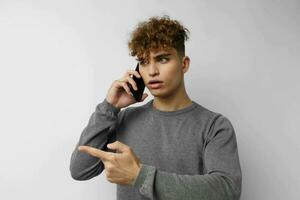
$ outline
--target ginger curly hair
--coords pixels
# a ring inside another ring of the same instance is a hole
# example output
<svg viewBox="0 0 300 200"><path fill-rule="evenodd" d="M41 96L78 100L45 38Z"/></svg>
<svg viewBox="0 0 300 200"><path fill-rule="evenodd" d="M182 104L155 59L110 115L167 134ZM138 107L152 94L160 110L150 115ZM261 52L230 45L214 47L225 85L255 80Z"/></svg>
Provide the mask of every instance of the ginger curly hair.
<svg viewBox="0 0 300 200"><path fill-rule="evenodd" d="M188 33L190 33L188 29L183 26L179 21L175 20L171 20L168 15L161 16L163 17L156 16L149 18L148 21L139 22L135 30L131 33L130 38L128 42L128 46L131 56L137 56L137 60L142 61L148 61L149 57L151 51L155 50L168 49L172 47L176 49L179 56L185 56L185 46L184 42L189 39Z"/></svg>

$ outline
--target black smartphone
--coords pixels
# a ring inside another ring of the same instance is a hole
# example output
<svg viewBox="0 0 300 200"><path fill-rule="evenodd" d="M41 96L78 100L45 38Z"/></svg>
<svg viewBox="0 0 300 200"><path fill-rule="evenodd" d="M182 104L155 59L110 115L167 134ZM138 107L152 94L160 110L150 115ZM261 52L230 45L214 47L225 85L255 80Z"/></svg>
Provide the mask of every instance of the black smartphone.
<svg viewBox="0 0 300 200"><path fill-rule="evenodd" d="M137 78L137 77L133 75L132 77L133 79L136 83L138 90L134 90L130 83L128 83L131 93L132 91L133 96L137 102L140 102L142 98L144 92L145 86L144 82L142 78L141 76L141 78ZM135 71L139 72L139 63L137 63L137 65L135 69Z"/></svg>

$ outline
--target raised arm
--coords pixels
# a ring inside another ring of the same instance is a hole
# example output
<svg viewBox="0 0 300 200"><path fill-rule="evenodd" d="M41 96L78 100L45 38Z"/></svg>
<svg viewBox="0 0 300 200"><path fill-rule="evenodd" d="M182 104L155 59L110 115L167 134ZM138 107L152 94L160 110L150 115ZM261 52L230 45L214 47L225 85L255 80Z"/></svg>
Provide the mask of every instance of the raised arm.
<svg viewBox="0 0 300 200"><path fill-rule="evenodd" d="M85 153L78 150L78 146L91 146L102 150L109 151L106 146L106 144L116 141L116 129L121 122L126 109L120 110L132 104L137 103L129 88L130 85L137 90L137 86L131 75L141 78L140 74L134 70L128 70L122 78L114 81L108 91L105 100L96 106L96 110L91 116L87 125L82 132L80 138L73 151L71 157L70 168L71 176L76 180L88 180L100 174L104 170L104 165L100 159ZM148 96L146 92L142 96L141 103Z"/></svg>
<svg viewBox="0 0 300 200"><path fill-rule="evenodd" d="M206 138L203 156L205 168L203 176L199 174L191 175L185 175L160 171L154 166L143 164L139 174L135 181L133 186L139 189L139 191L142 195L151 199L168 200L166 199L179 200L231 200L239 200L241 192L242 176L239 160L236 137L235 132L230 122L226 117L220 115L214 119L209 133Z"/></svg>
<svg viewBox="0 0 300 200"><path fill-rule="evenodd" d="M88 154L82 152L78 150L78 146L82 145L86 145L90 146L107 151L106 143L107 144L114 141L116 135L115 128L118 122L118 118L120 120L125 110L120 111L120 109L115 107L109 103L105 98L102 102L97 105L95 110L92 114L89 120L87 126L83 130L79 139L72 153L71 157L70 166L70 170L72 178L76 180L87 180L92 178L100 174L103 170L104 166L101 160Z"/></svg>

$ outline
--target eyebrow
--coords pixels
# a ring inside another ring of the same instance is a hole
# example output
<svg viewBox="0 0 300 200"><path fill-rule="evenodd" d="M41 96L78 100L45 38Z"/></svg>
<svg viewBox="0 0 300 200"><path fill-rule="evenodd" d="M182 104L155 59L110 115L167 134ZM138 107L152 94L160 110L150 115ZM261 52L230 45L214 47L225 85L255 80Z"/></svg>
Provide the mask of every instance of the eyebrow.
<svg viewBox="0 0 300 200"><path fill-rule="evenodd" d="M156 59L162 57L166 57L173 54L169 53L162 53L157 55L153 58ZM144 59L142 58L138 59L140 58L135 59L138 61L144 61Z"/></svg>
<svg viewBox="0 0 300 200"><path fill-rule="evenodd" d="M157 55L153 58L164 57L171 55L171 53L163 53L158 55Z"/></svg>

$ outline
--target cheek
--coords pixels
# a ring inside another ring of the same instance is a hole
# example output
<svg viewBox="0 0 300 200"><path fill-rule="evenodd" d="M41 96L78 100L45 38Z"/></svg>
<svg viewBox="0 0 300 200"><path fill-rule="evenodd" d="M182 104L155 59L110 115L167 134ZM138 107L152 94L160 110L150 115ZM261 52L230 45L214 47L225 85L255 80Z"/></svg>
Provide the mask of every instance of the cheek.
<svg viewBox="0 0 300 200"><path fill-rule="evenodd" d="M180 75L177 69L172 68L168 68L170 69L166 70L163 72L164 76L164 80L165 80L167 85L172 87L176 87L178 83L179 81L180 83Z"/></svg>

